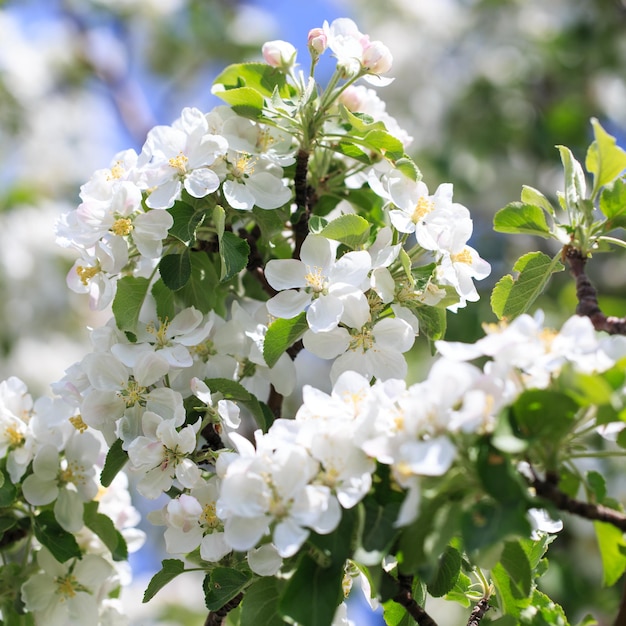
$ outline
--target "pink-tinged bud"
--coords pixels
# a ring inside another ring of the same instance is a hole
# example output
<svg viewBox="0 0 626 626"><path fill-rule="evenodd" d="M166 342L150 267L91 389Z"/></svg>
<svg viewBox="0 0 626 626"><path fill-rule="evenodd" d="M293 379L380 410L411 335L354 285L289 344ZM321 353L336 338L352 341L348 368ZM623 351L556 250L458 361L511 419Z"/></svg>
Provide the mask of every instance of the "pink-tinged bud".
<svg viewBox="0 0 626 626"><path fill-rule="evenodd" d="M339 97L338 101L342 104L349 110L353 112L361 110L364 99L362 90L361 90L354 86L350 86L344 90Z"/></svg>
<svg viewBox="0 0 626 626"><path fill-rule="evenodd" d="M308 38L308 46L312 55L318 56L324 53L328 45L328 38L323 28L314 28L309 31Z"/></svg>
<svg viewBox="0 0 626 626"><path fill-rule="evenodd" d="M393 58L388 48L381 41L372 41L364 48L361 60L362 66L369 73L377 75L383 74L390 70L392 66Z"/></svg>
<svg viewBox="0 0 626 626"><path fill-rule="evenodd" d="M294 46L286 41L279 40L275 40L264 43L262 49L263 58L270 66L282 69L287 70L294 65L297 52Z"/></svg>

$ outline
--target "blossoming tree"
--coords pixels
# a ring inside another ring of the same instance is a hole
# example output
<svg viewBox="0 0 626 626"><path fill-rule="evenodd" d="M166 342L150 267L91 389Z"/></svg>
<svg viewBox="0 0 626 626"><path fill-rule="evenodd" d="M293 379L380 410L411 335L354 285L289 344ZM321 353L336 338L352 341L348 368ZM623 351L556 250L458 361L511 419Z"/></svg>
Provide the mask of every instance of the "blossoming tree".
<svg viewBox="0 0 626 626"><path fill-rule="evenodd" d="M556 205L532 186L495 216L496 231L535 235L557 242L558 253L526 253L494 288L490 304L501 323L485 327L485 336L472 345L444 341L447 311L457 313L479 297L474 282L489 276L490 266L468 242L474 225L468 209L453 200L453 186L444 182L432 194L406 151L410 138L398 125L372 87L384 87L393 60L387 46L364 35L349 18L309 31L309 73L300 70L294 46L277 40L263 46L264 62L230 65L216 78L213 91L226 103L207 113L187 107L172 125L152 128L141 152L123 151L81 188L81 204L58 222L58 241L78 255L67 279L71 289L88 294L92 308L113 310L110 322L91 331L93 350L53 385L54 397L33 401L20 379L0 383L2 619L5 624L124 624L117 596L128 577L126 555L142 541L123 468L134 476L140 498L170 498L149 520L163 527L167 557L144 593L147 602L175 577L201 569L208 616L204 624L348 624L344 598L356 578L371 605L381 605L386 623L432 625L427 598L443 598L466 607L468 626L492 619L501 624L568 624L564 611L537 587L563 511L592 520L604 569L603 584L614 585L626 569L625 517L600 470L583 470L577 459L622 455L626 368L626 321L605 316L584 267L594 253L622 243L612 231L626 225L626 155L596 121L585 165L592 184L568 148L560 147L566 183ZM544 327L541 312L527 313L553 274L567 265L576 279L578 312L557 332ZM406 356L418 336L440 354L423 382L408 384ZM336 69L326 86L315 81L316 64L323 53L335 55ZM626 619L626 602L614 623Z"/></svg>

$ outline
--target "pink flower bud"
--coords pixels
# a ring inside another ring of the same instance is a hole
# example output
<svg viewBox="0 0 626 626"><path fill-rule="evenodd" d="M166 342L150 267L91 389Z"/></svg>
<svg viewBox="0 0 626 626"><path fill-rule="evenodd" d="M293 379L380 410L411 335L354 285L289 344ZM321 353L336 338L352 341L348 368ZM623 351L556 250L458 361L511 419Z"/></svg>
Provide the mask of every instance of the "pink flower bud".
<svg viewBox="0 0 626 626"><path fill-rule="evenodd" d="M364 47L363 53L361 61L362 65L369 73L378 75L383 74L390 70L392 65L393 59L389 50L381 41L373 41Z"/></svg>
<svg viewBox="0 0 626 626"><path fill-rule="evenodd" d="M328 45L328 39L326 34L322 28L314 28L309 31L308 38L308 46L312 55L318 56L324 53Z"/></svg>
<svg viewBox="0 0 626 626"><path fill-rule="evenodd" d="M293 45L285 41L279 40L273 40L265 43L262 47L262 52L264 60L271 66L285 70L288 69L294 65L297 51Z"/></svg>
<svg viewBox="0 0 626 626"><path fill-rule="evenodd" d="M339 102L345 106L349 111L360 111L363 104L363 92L354 86L350 86L343 91L339 97Z"/></svg>

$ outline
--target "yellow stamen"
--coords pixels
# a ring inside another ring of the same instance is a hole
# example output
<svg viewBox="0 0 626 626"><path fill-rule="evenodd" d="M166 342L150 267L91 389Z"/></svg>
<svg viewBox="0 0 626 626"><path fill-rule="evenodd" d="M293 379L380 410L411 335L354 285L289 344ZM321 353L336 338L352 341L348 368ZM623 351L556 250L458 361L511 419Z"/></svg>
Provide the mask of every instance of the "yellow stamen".
<svg viewBox="0 0 626 626"><path fill-rule="evenodd" d="M472 264L472 259L471 254L466 247L464 250L457 254L451 255L452 262L460 263L464 263L470 265Z"/></svg>
<svg viewBox="0 0 626 626"><path fill-rule="evenodd" d="M100 272L100 268L96 266L93 267L77 266L76 271L83 285L87 286L90 279Z"/></svg>
<svg viewBox="0 0 626 626"><path fill-rule="evenodd" d="M130 218L118 218L113 224L110 229L113 234L120 236L126 236L130 234L134 227Z"/></svg>
<svg viewBox="0 0 626 626"><path fill-rule="evenodd" d="M68 418L70 422L74 427L77 430L81 433L85 432L88 429L88 425L85 423L80 415Z"/></svg>
<svg viewBox="0 0 626 626"><path fill-rule="evenodd" d="M216 514L216 506L214 502L206 504L205 506L201 515L200 514L200 519L201 525L205 526L212 529L218 528L220 525L220 521Z"/></svg>
<svg viewBox="0 0 626 626"><path fill-rule="evenodd" d="M311 269L311 267L307 266L308 272L304 277L306 281L308 286L316 293L323 292L327 283L327 278L323 275L321 267L315 266Z"/></svg>
<svg viewBox="0 0 626 626"><path fill-rule="evenodd" d="M188 162L188 158L180 151L176 157L169 158L168 162L171 167L179 171L180 174L186 174L186 166Z"/></svg>
<svg viewBox="0 0 626 626"><path fill-rule="evenodd" d="M5 435L8 440L11 447L18 447L22 445L24 441L24 437L18 430L15 426L10 425L5 428Z"/></svg>
<svg viewBox="0 0 626 626"><path fill-rule="evenodd" d="M69 598L73 598L76 594L76 589L79 587L77 579L73 575L69 574L63 578L57 577L55 581L57 585L58 592L61 597L62 602Z"/></svg>
<svg viewBox="0 0 626 626"><path fill-rule="evenodd" d="M414 210L411 218L413 223L417 223L423 219L426 215L434 210L435 206L434 202L429 198L424 196L420 196Z"/></svg>
<svg viewBox="0 0 626 626"><path fill-rule="evenodd" d="M110 174L106 179L111 180L120 179L123 175L125 171L121 161L118 160L110 169Z"/></svg>
<svg viewBox="0 0 626 626"><path fill-rule="evenodd" d="M353 335L349 347L350 350L355 351L359 350L363 352L373 348L375 343L372 333L368 329L363 329L360 333Z"/></svg>
<svg viewBox="0 0 626 626"><path fill-rule="evenodd" d="M232 165L232 174L237 178L242 178L251 174L254 172L255 168L256 159L253 158L251 154L245 153L239 153L236 160Z"/></svg>

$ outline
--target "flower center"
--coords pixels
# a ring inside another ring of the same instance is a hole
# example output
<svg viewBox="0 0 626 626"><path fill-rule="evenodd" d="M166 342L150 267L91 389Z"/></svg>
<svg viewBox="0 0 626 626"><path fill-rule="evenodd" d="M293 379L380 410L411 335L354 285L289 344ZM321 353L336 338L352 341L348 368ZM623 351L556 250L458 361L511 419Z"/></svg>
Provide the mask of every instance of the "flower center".
<svg viewBox="0 0 626 626"><path fill-rule="evenodd" d="M134 227L130 218L118 218L113 224L110 229L113 234L120 236L126 236L130 234Z"/></svg>
<svg viewBox="0 0 626 626"><path fill-rule="evenodd" d="M458 254L451 255L451 259L453 263L463 263L471 265L472 261L471 252L466 248Z"/></svg>
<svg viewBox="0 0 626 626"><path fill-rule="evenodd" d="M415 207L411 218L413 223L417 223L423 219L426 215L434 210L435 206L434 202L426 196L420 196Z"/></svg>
<svg viewBox="0 0 626 626"><path fill-rule="evenodd" d="M320 293L324 291L327 285L327 278L323 275L321 267L315 266L312 268L309 266L307 266L308 273L304 277L307 284L307 288L311 289L315 293Z"/></svg>
<svg viewBox="0 0 626 626"><path fill-rule="evenodd" d="M143 404L145 400L144 395L147 390L147 388L140 385L132 378L127 383L125 389L122 390L117 394L124 399L126 404L127 408L134 406L136 404Z"/></svg>
<svg viewBox="0 0 626 626"><path fill-rule="evenodd" d="M365 352L368 350L373 348L375 344L373 336L371 331L366 329L362 329L361 331L353 335L350 342L349 349L353 351L360 351Z"/></svg>
<svg viewBox="0 0 626 626"><path fill-rule="evenodd" d="M204 362L208 361L209 357L216 355L217 351L213 342L209 338L206 341L193 347L189 348L190 352L197 355Z"/></svg>
<svg viewBox="0 0 626 626"><path fill-rule="evenodd" d="M202 525L210 529L217 529L220 525L220 521L216 514L216 506L214 502L211 502L204 506L202 514L200 516L200 521Z"/></svg>
<svg viewBox="0 0 626 626"><path fill-rule="evenodd" d="M73 575L69 574L64 577L57 577L55 581L57 585L58 593L60 594L62 602L69 598L73 598L76 594L77 588L79 587L77 579Z"/></svg>
<svg viewBox="0 0 626 626"><path fill-rule="evenodd" d="M120 179L123 175L125 171L121 161L116 161L114 165L110 169L110 175L106 178L109 180L113 180Z"/></svg>
<svg viewBox="0 0 626 626"><path fill-rule="evenodd" d="M154 323L149 323L146 327L146 331L151 334L155 336L155 338L157 349L165 347L171 344L170 340L167 336L167 332L169 325L169 321L166 317L165 321L159 320L159 325L157 329Z"/></svg>
<svg viewBox="0 0 626 626"><path fill-rule="evenodd" d="M250 153L239 153L235 161L232 165L232 173L234 177L240 179L250 175L254 172L255 168L256 159L254 159Z"/></svg>
<svg viewBox="0 0 626 626"><path fill-rule="evenodd" d="M88 429L88 425L85 423L80 415L68 418L70 422L74 427L77 430L81 433L85 432Z"/></svg>
<svg viewBox="0 0 626 626"><path fill-rule="evenodd" d="M98 266L91 267L77 266L76 271L83 285L87 286L90 279L101 271Z"/></svg>
<svg viewBox="0 0 626 626"><path fill-rule="evenodd" d="M24 441L24 437L15 426L11 425L5 428L5 435L8 440L11 447L18 447L22 445Z"/></svg>
<svg viewBox="0 0 626 626"><path fill-rule="evenodd" d="M188 158L181 152L175 157L173 157L168 160L169 165L173 168L179 171L179 173L184 175L186 172L186 167L188 162Z"/></svg>
<svg viewBox="0 0 626 626"><path fill-rule="evenodd" d="M65 469L61 469L59 476L59 481L63 484L71 483L75 485L82 484L86 482L84 474L85 474L85 467L81 464L74 460L67 462Z"/></svg>

